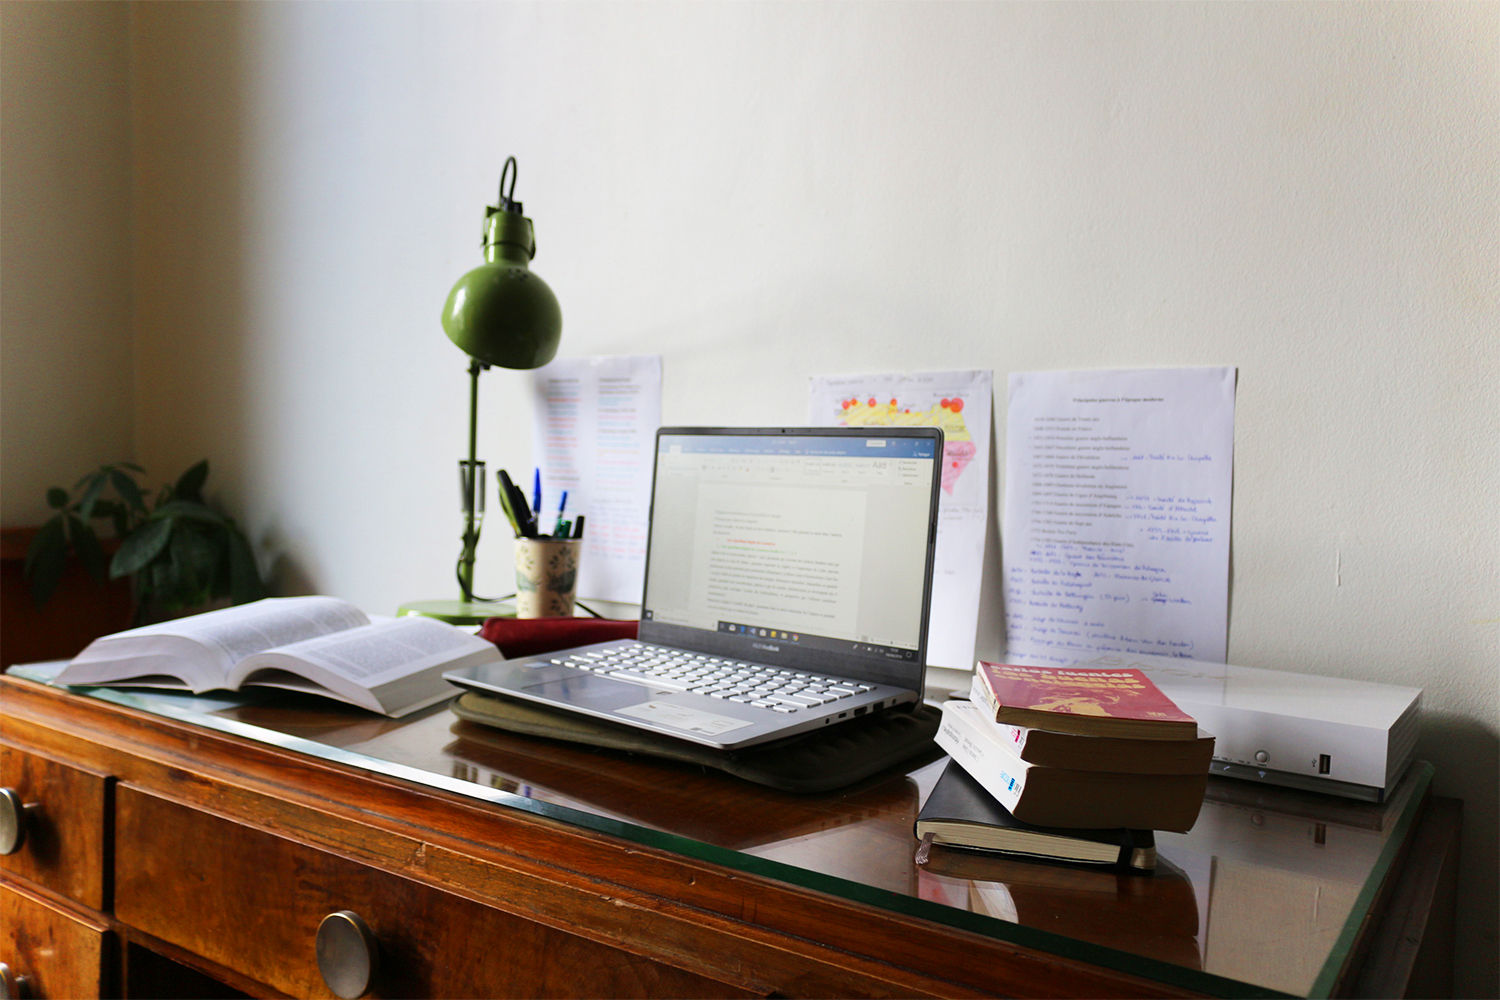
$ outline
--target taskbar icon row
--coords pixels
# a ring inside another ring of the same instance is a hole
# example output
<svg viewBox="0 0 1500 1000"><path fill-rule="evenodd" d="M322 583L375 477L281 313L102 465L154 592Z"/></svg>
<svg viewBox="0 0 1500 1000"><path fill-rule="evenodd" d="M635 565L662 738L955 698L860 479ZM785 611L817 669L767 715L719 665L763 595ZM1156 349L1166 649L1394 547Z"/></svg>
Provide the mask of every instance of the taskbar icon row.
<svg viewBox="0 0 1500 1000"><path fill-rule="evenodd" d="M802 642L802 636L797 633L721 621L718 626L718 631L729 633L742 634L747 636L792 642Z"/></svg>
<svg viewBox="0 0 1500 1000"><path fill-rule="evenodd" d="M805 647L893 659L913 660L917 654L915 650L888 645L815 636L739 623L720 621L717 628L720 633L742 635L748 638L797 644Z"/></svg>

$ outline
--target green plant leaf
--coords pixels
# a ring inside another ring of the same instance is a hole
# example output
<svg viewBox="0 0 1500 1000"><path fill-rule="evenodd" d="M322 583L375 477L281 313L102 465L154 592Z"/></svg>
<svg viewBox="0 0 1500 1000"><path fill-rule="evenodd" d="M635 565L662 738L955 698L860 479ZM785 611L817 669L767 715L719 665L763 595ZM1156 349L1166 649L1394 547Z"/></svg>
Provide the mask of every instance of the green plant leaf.
<svg viewBox="0 0 1500 1000"><path fill-rule="evenodd" d="M37 562L43 558L50 543L47 539L49 535L55 533L65 544L66 536L63 526L66 514L58 513L51 518L41 527L28 545L28 550L23 568L23 574L29 576L34 572Z"/></svg>
<svg viewBox="0 0 1500 1000"><path fill-rule="evenodd" d="M95 475L90 477L86 488L76 506L79 516L86 521L95 516L95 511L107 481L106 475Z"/></svg>
<svg viewBox="0 0 1500 1000"><path fill-rule="evenodd" d="M33 599L37 607L45 604L61 580L65 569L68 546L64 525L63 515L59 514L45 523L29 545L23 573L30 578Z"/></svg>
<svg viewBox="0 0 1500 1000"><path fill-rule="evenodd" d="M237 528L231 528L229 533L230 597L234 604L242 604L259 600L267 596L266 590L259 574L253 552L247 539Z"/></svg>
<svg viewBox="0 0 1500 1000"><path fill-rule="evenodd" d="M122 541L111 562L110 577L117 578L138 573L159 556L168 543L173 531L174 521L170 518L151 518Z"/></svg>
<svg viewBox="0 0 1500 1000"><path fill-rule="evenodd" d="M111 502L110 517L116 538L124 539L130 532L130 511L125 505Z"/></svg>
<svg viewBox="0 0 1500 1000"><path fill-rule="evenodd" d="M46 501L49 507L55 510L60 510L67 506L69 499L69 493L60 487L52 487L47 490L46 497Z"/></svg>
<svg viewBox="0 0 1500 1000"><path fill-rule="evenodd" d="M181 524L174 531L168 548L169 592L162 596L166 604L184 607L202 603L210 597L221 554L221 547L211 535L195 525Z"/></svg>
<svg viewBox="0 0 1500 1000"><path fill-rule="evenodd" d="M82 564L92 578L101 583L107 581L107 560L103 549L95 533L89 524L77 516L69 515L69 530L72 546L79 556Z"/></svg>
<svg viewBox="0 0 1500 1000"><path fill-rule="evenodd" d="M158 567L149 567L131 577L132 592L136 610L133 616L133 627L145 624L150 620L155 604L152 571Z"/></svg>
<svg viewBox="0 0 1500 1000"><path fill-rule="evenodd" d="M131 475L117 467L108 467L109 479L115 490L127 507L145 514L147 510L143 495L137 483Z"/></svg>
<svg viewBox="0 0 1500 1000"><path fill-rule="evenodd" d="M172 500L156 508L152 515L153 519L162 517L177 518L219 525L223 525L227 522L225 516L214 510L201 504L185 500Z"/></svg>
<svg viewBox="0 0 1500 1000"><path fill-rule="evenodd" d="M179 478L174 488L174 495L176 499L203 503L202 489L209 473L209 461L205 459L197 463L182 474Z"/></svg>
<svg viewBox="0 0 1500 1000"><path fill-rule="evenodd" d="M126 509L123 505L113 500L101 497L94 503L91 516L95 518L113 518L118 514L124 513Z"/></svg>
<svg viewBox="0 0 1500 1000"><path fill-rule="evenodd" d="M114 463L116 467L126 469L138 474L143 474L146 470L141 466L135 463L129 462Z"/></svg>
<svg viewBox="0 0 1500 1000"><path fill-rule="evenodd" d="M136 624L145 624L150 618L164 604L159 595L167 591L168 567L163 560L147 566L133 578L137 600Z"/></svg>

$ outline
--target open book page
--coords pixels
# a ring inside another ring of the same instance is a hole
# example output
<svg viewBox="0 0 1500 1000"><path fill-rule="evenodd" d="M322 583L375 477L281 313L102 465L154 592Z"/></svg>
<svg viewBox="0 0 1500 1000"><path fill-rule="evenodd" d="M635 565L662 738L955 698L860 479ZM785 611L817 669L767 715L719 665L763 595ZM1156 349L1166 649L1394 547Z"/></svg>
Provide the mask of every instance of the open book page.
<svg viewBox="0 0 1500 1000"><path fill-rule="evenodd" d="M145 683L154 686L170 686L174 679L195 693L231 686L225 679L235 663L252 654L291 643L369 624L369 617L350 604L329 596L274 598L120 632L96 640L83 650L56 679L61 684Z"/></svg>
<svg viewBox="0 0 1500 1000"><path fill-rule="evenodd" d="M265 685L332 695L377 712L398 717L459 692L440 676L445 671L504 659L492 642L433 619L411 616L381 621L356 629L320 637L254 655L230 672L230 685Z"/></svg>

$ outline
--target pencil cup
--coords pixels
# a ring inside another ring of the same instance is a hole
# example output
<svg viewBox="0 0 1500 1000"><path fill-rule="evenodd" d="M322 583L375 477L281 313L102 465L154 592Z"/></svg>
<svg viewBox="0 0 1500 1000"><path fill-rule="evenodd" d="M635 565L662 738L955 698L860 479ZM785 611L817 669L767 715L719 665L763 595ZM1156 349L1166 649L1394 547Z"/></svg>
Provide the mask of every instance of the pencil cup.
<svg viewBox="0 0 1500 1000"><path fill-rule="evenodd" d="M580 550L583 541L579 539L535 539L520 537L515 539L516 590L516 616L523 619L572 616L574 611Z"/></svg>

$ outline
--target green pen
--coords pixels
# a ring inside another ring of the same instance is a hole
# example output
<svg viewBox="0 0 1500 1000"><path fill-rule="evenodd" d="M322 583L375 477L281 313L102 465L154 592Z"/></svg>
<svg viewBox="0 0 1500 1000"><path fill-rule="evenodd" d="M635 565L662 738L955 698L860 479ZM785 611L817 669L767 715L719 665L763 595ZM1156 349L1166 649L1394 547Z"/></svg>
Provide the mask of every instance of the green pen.
<svg viewBox="0 0 1500 1000"><path fill-rule="evenodd" d="M512 527L516 537L521 537L522 533L517 517L512 505L508 485L508 480L504 470L497 470L497 479L500 483L499 496L503 511Z"/></svg>

